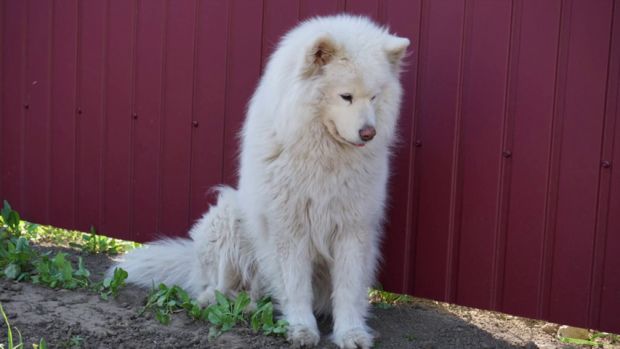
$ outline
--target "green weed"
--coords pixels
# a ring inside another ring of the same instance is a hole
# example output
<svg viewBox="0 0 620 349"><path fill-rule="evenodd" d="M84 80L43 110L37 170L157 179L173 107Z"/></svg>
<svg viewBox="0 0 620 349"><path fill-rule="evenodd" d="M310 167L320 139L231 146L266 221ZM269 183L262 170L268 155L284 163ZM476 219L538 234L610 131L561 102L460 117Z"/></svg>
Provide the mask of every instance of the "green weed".
<svg viewBox="0 0 620 349"><path fill-rule="evenodd" d="M89 276L90 272L84 267L82 257L79 257L78 265L78 269L74 270L72 263L67 258L65 253L60 252L50 259L48 254L42 254L34 263L37 272L32 277L33 283L47 286L53 288L64 288L68 289L83 288L87 288L90 284Z"/></svg>
<svg viewBox="0 0 620 349"><path fill-rule="evenodd" d="M4 204L2 210L0 211L0 215L2 218L2 228L0 228L0 233L4 233L19 237L21 234L20 224L21 220L19 214L11 208L10 204L4 199Z"/></svg>
<svg viewBox="0 0 620 349"><path fill-rule="evenodd" d="M30 273L34 268L32 261L37 258L37 254L30 246L28 241L24 237L11 235L0 239L0 274L7 278L19 281L28 280L30 276Z"/></svg>
<svg viewBox="0 0 620 349"><path fill-rule="evenodd" d="M155 314L157 320L163 324L168 324L170 321L170 315L175 312L182 311L184 308L192 318L197 319L202 316L202 310L196 301L193 301L183 289L176 285L169 287L164 284L160 284L157 288L152 289L147 299L146 305L141 312L142 313L146 310L152 310Z"/></svg>
<svg viewBox="0 0 620 349"><path fill-rule="evenodd" d="M258 332L260 330L267 335L282 335L286 334L288 326L288 322L282 319L277 320L274 324L273 305L270 298L266 297L258 301L256 311L251 316L250 323L254 332Z"/></svg>
<svg viewBox="0 0 620 349"><path fill-rule="evenodd" d="M228 298L220 292L216 290L215 294L216 298L216 303L208 306L206 310L207 312L207 318L212 325L209 331L209 336L214 337L218 336L222 333L230 330L239 323L247 324L245 317L246 309L250 303L250 297L244 292L240 293L234 301Z"/></svg>
<svg viewBox="0 0 620 349"><path fill-rule="evenodd" d="M121 287L125 287L125 281L128 277L128 273L124 269L120 268L114 268L113 278L106 278L102 281L93 285L94 290L99 293L102 299L107 300L110 295L116 298Z"/></svg>

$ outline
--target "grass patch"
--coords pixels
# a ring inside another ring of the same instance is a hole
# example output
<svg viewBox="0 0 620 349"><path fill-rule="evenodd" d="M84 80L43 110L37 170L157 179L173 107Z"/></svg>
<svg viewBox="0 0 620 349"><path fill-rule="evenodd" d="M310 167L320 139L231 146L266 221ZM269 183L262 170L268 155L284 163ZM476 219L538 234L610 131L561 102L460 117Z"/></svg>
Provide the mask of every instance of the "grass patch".
<svg viewBox="0 0 620 349"><path fill-rule="evenodd" d="M91 227L88 233L77 231L58 228L50 226L43 226L27 222L23 222L20 226L24 236L29 240L41 244L52 244L56 246L71 248L76 249L83 253L92 254L97 254L118 255L129 251L142 245L140 243L111 238L106 236L98 235L94 227Z"/></svg>
<svg viewBox="0 0 620 349"><path fill-rule="evenodd" d="M370 289L369 292L369 301L373 304L379 308L384 309L389 309L394 307L400 304L410 304L414 302L414 298L411 296L402 294L398 294L385 291L381 289Z"/></svg>
<svg viewBox="0 0 620 349"><path fill-rule="evenodd" d="M606 346L620 344L620 335L609 333L603 332L591 331L590 335L588 339L583 339L573 338L569 337L557 336L558 340L564 343L583 346L588 346L600 348L605 348Z"/></svg>
<svg viewBox="0 0 620 349"><path fill-rule="evenodd" d="M21 220L19 213L11 208L10 204L5 199L0 215L0 238L4 232L9 232L10 235L22 237L32 242L39 244L51 244L62 247L73 248L85 253L92 254L102 254L114 255L121 254L140 246L140 243L111 238L106 236L98 235L94 227L91 227L88 233L72 230L63 229L45 225L40 225Z"/></svg>
<svg viewBox="0 0 620 349"><path fill-rule="evenodd" d="M52 238L49 232L61 232L53 239L66 239L64 243L73 243L77 237L88 237L88 235L78 235L74 232L66 231L61 229L45 230L36 225L21 221L19 214L11 208L8 202L4 201L4 205L0 213L0 276L17 281L31 281L36 284L54 288L77 289L75 288L89 289L99 292L102 298L106 299L111 295L115 297L120 287L124 286L124 281L127 277L127 273L121 269L116 270L113 278L105 279L99 283L93 283L90 278L91 273L84 265L82 257L78 257L77 267L67 257L67 253L59 252L52 256L50 252L42 253L31 247L30 241L38 241ZM92 239L87 240L97 242L88 246L88 250L94 252L108 251L120 252L122 246L128 247L133 245L120 245L109 241L113 239L103 237ZM103 241L107 241L104 245Z"/></svg>

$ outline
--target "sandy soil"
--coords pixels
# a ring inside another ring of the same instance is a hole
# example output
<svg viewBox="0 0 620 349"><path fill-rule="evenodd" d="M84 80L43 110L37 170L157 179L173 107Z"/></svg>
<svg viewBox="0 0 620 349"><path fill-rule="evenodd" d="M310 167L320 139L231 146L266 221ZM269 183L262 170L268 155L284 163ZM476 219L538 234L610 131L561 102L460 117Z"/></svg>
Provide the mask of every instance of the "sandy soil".
<svg viewBox="0 0 620 349"><path fill-rule="evenodd" d="M0 278L0 299L12 325L21 331L28 348L43 336L52 348L288 348L287 343L281 338L256 335L248 328L238 328L211 341L207 339L208 325L202 322L194 322L183 313L175 314L172 323L166 326L158 323L149 312L139 317L138 313L148 291L134 287L125 287L117 299L101 300L97 294L85 291L54 290L26 283L16 283ZM541 329L545 323L501 314L462 307L450 306L426 300L416 300L413 304L403 305L387 308L373 306L370 324L379 337L374 348L576 348L561 343ZM92 272L94 280L98 280L112 261L106 255L83 255L87 268ZM330 324L328 319L322 319L321 326L324 335L319 348L335 348L328 339ZM81 346L72 346L71 339L77 336L82 337ZM0 333L0 343L6 343L6 332L4 327Z"/></svg>

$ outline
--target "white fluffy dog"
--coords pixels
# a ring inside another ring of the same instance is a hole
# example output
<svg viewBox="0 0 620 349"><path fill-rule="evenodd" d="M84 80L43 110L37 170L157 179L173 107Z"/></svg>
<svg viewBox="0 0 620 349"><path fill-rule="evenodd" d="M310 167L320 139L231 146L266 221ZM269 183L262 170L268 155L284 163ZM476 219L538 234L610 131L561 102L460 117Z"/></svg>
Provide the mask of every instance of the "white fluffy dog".
<svg viewBox="0 0 620 349"><path fill-rule="evenodd" d="M341 15L311 19L302 23L285 35L271 58L250 103L242 134L239 189L221 188L218 202L190 231L191 239L161 240L128 254L119 265L129 272L129 281L146 286L161 282L180 285L204 303L212 302L215 289L230 295L246 290L254 298L270 293L289 325L288 338L295 346L314 346L320 338L314 313L331 313L334 321L332 340L342 348L370 348L374 339L365 322L368 308L367 291L373 281L377 264L388 174L388 164L402 93L399 77L401 62L410 40L392 35L366 18Z"/></svg>

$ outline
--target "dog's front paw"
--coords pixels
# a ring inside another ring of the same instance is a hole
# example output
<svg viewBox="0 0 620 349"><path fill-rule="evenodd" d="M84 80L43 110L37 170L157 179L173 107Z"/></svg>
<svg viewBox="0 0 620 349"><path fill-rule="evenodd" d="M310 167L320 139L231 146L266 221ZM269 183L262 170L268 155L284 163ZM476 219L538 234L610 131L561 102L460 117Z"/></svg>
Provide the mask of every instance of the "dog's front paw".
<svg viewBox="0 0 620 349"><path fill-rule="evenodd" d="M315 327L311 327L304 324L292 324L288 326L287 336L287 340L291 343L293 348L306 347L312 347L317 345L320 339L320 335L318 330L315 325Z"/></svg>
<svg viewBox="0 0 620 349"><path fill-rule="evenodd" d="M341 348L344 349L355 349L359 348L364 349L370 349L373 344L373 337L366 329L362 328L354 328L345 331L339 332L334 333L332 337L333 342Z"/></svg>

